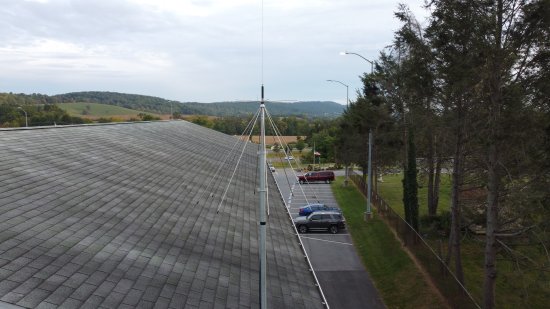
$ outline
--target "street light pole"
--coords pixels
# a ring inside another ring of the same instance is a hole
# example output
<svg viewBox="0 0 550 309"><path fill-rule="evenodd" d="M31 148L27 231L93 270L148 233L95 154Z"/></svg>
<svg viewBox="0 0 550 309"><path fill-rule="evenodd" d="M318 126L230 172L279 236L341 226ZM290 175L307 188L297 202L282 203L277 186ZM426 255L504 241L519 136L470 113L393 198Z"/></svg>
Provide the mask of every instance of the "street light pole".
<svg viewBox="0 0 550 309"><path fill-rule="evenodd" d="M371 174L372 176L372 166L371 168L372 160L372 132L373 131L369 130L369 138L368 143L369 141L368 156L368 164L367 171L368 175L367 186L367 195L368 197L367 202L366 215L365 219L370 219L372 214L371 211L371 195L372 179Z"/></svg>
<svg viewBox="0 0 550 309"><path fill-rule="evenodd" d="M339 83L346 87L346 106L349 107L349 87L348 85L343 83L343 82L336 80L326 80L329 82L334 82Z"/></svg>
<svg viewBox="0 0 550 309"><path fill-rule="evenodd" d="M332 82L339 83L346 87L346 105L349 109L349 86L340 81L336 80L327 80L328 82ZM349 182L349 169L348 164L346 164L345 169L345 186L347 186Z"/></svg>
<svg viewBox="0 0 550 309"><path fill-rule="evenodd" d="M20 106L17 108L20 109L24 112L25 116L26 123L26 127L28 127L28 119L27 112Z"/></svg>
<svg viewBox="0 0 550 309"><path fill-rule="evenodd" d="M371 191L372 183L372 142L373 144L372 136L372 132L373 131L369 130L369 136L368 141L369 145L368 154L368 168L367 191L367 204L365 216L365 220L370 219L372 215L371 210L371 203L372 189ZM349 54L358 56L366 61L371 64L371 76L374 72L374 62L357 53L345 51L340 53L340 55L347 55Z"/></svg>

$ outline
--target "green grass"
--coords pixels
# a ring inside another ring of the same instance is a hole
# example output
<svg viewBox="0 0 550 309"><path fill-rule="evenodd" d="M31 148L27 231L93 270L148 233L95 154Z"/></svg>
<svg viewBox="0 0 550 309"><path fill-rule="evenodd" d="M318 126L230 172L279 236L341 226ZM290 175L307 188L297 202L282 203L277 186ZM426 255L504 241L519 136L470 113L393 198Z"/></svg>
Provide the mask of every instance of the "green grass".
<svg viewBox="0 0 550 309"><path fill-rule="evenodd" d="M282 151L277 153L273 152L269 152L267 153L267 157L268 161L270 161L273 166L277 168L289 168L290 166L288 162L289 161L284 160L284 154ZM291 161L292 167L296 169L297 167L298 169L298 162L301 155L298 151L292 151L291 157L292 156L296 159ZM303 168L307 167L307 163L305 166L299 165Z"/></svg>
<svg viewBox="0 0 550 309"><path fill-rule="evenodd" d="M79 103L62 103L56 104L61 108L71 115L76 116L101 117L124 116L133 117L137 117L138 114L144 112L111 105L95 103L89 103L81 102ZM155 115L151 113L145 113L153 115Z"/></svg>
<svg viewBox="0 0 550 309"><path fill-rule="evenodd" d="M337 177L336 181L331 184L336 199L343 211L346 220L347 228L351 235L356 249L388 308L440 308L444 305L437 295L428 285L421 274L407 254L403 251L400 242L396 240L393 234L383 221L376 216L367 224L362 217L365 210L365 200L362 194L352 185L343 188L343 177Z"/></svg>
<svg viewBox="0 0 550 309"><path fill-rule="evenodd" d="M537 277L547 276L544 272L540 272L536 268L523 266L519 271L518 265L509 259L505 259L500 254L497 263L498 273L496 287L496 308L547 308L550 291L549 279L541 279ZM462 241L461 248L462 258L466 287L478 302L481 303L484 274L483 264L484 260L484 238L465 237ZM386 202L399 214L403 217L402 192L402 175L384 176L384 182L379 184L379 193ZM451 181L449 175L443 174L442 179L438 212L449 211L450 207L450 193ZM427 195L426 186L420 181L419 195L420 215L427 215ZM541 265L546 263L541 261L547 257L541 248L533 249L524 254L532 259L540 261ZM436 247L435 239L427 239L428 243L432 243L432 247ZM446 252L447 239L443 239L443 252ZM521 249L527 251L529 247ZM450 267L454 266L452 261Z"/></svg>
<svg viewBox="0 0 550 309"><path fill-rule="evenodd" d="M383 182L378 183L379 188L378 192L391 207L402 217L404 217L404 212L402 199L403 193L402 180L403 176L401 173L396 175L389 175L383 176ZM445 211L449 211L450 205L450 182L451 184L450 175L442 174L441 177L441 181L439 197L438 213ZM428 211L427 206L427 185L421 180L419 180L418 201L419 199L419 211L420 215L427 215Z"/></svg>

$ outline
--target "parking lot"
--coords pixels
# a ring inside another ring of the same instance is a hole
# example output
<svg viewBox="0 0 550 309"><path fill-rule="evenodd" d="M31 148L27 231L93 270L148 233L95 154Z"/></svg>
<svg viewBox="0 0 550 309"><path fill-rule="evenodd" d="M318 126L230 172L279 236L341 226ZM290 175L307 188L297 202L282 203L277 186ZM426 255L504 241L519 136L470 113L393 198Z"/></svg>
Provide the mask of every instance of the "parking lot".
<svg viewBox="0 0 550 309"><path fill-rule="evenodd" d="M370 278L354 248L352 240L347 230L341 230L337 234L323 233L319 232L313 233L300 234L303 243L322 288L330 308L385 308ZM289 211L293 218L297 218L299 208L309 203L322 203L331 207L338 207L329 184L319 183L299 185L293 172L289 169L277 169L273 174L285 199Z"/></svg>

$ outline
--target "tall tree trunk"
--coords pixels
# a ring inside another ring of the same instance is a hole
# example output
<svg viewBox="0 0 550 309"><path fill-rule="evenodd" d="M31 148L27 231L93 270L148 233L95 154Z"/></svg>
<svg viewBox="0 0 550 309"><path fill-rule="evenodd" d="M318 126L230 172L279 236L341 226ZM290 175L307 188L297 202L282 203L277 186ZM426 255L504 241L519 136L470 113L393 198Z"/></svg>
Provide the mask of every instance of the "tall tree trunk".
<svg viewBox="0 0 550 309"><path fill-rule="evenodd" d="M419 231L419 218L418 214L419 212L417 192L418 190L415 147L413 131L410 129L408 137L408 164L403 181L403 199L405 215L406 220L414 230Z"/></svg>
<svg viewBox="0 0 550 309"><path fill-rule="evenodd" d="M434 199L434 213L437 213L438 206L439 200L439 192L441 180L441 175L442 163L443 159L441 155L441 152L438 152L437 155L435 171L434 188L433 201Z"/></svg>
<svg viewBox="0 0 550 309"><path fill-rule="evenodd" d="M500 113L502 102L501 88L502 84L501 71L503 62L502 51L503 3L503 0L497 0L497 7L495 25L495 44L492 57L489 68L489 79L490 99L488 111L488 128L489 136L487 153L488 193L487 197L486 226L485 266L485 275L483 288L484 296L483 300L485 309L491 309L495 307L495 285L497 276L496 259L497 244L495 232L499 229L498 217L499 199L498 201L500 182L498 168L498 163L499 157L497 144L499 137L499 129Z"/></svg>
<svg viewBox="0 0 550 309"><path fill-rule="evenodd" d="M434 196L435 192L435 188L434 181L435 175L434 151L435 151L433 134L431 130L428 130L427 136L428 140L427 166L428 168L428 190L427 194L428 214L430 216L436 216L436 206Z"/></svg>
<svg viewBox="0 0 550 309"><path fill-rule="evenodd" d="M459 123L457 130L456 142L453 163L451 197L451 228L449 242L448 254L446 260L449 264L451 257L454 257L455 267L455 274L460 283L464 285L464 277L461 259L460 235L460 208L459 197L463 176L463 150L464 146L463 135L463 127L462 123L464 120L461 112L459 111L458 115Z"/></svg>
<svg viewBox="0 0 550 309"><path fill-rule="evenodd" d="M497 149L495 145L491 145L489 149L488 188L486 223L486 235L485 258L485 277L483 289L484 291L484 308L487 309L494 308L495 288L495 283L497 275L496 262L496 241L495 232L498 226L498 201L499 179L496 169L497 159Z"/></svg>

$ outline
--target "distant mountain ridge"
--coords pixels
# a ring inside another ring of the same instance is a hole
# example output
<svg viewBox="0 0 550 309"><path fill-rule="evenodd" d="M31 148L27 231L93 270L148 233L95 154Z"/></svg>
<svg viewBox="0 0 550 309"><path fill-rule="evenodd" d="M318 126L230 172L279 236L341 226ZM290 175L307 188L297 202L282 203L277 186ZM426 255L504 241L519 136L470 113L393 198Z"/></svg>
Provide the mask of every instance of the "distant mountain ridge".
<svg viewBox="0 0 550 309"><path fill-rule="evenodd" d="M141 95L112 92L90 91L84 92L75 92L50 96L53 102L61 103L82 102L99 103L119 106L131 109L163 114L168 114L172 111L190 115L231 116L247 115L255 113L258 108L258 102L246 101L207 103L191 102L181 102L172 100L168 100L157 97ZM331 101L305 101L303 102L288 103L278 102L266 102L269 112L275 116L301 116L313 118L322 117L336 117L343 113L344 106Z"/></svg>

